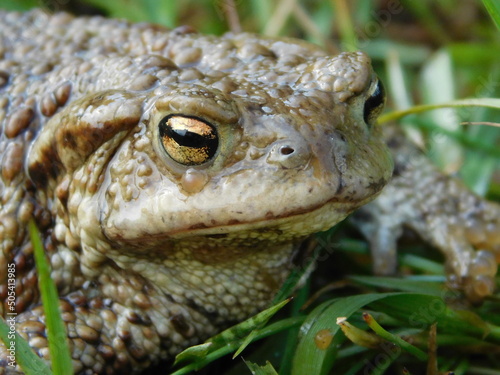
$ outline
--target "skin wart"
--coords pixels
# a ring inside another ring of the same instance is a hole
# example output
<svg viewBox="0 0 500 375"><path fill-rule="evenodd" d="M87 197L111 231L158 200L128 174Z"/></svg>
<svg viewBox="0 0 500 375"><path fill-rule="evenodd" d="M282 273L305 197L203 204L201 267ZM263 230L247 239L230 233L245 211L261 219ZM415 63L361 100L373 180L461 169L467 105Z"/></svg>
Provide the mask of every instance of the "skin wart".
<svg viewBox="0 0 500 375"><path fill-rule="evenodd" d="M330 228L354 210L375 198L391 178L394 165L382 133L373 125L384 104L384 94L365 54L350 52L331 57L317 47L300 41L243 34L214 37L197 34L185 28L168 31L156 26L96 18L74 18L66 14L48 15L38 11L27 13L0 13L0 56L1 190L0 223L0 270L12 263L16 264L17 329L39 355L50 361L31 248L26 231L28 220L33 217L40 228L59 294L76 373L115 374L140 373L160 360L171 358L178 352L267 307L293 267L302 242L312 233ZM7 273L0 271L0 314L7 314ZM0 344L0 373L19 373L22 369L6 367L6 348ZM375 215L365 215L362 226L377 231Z"/></svg>

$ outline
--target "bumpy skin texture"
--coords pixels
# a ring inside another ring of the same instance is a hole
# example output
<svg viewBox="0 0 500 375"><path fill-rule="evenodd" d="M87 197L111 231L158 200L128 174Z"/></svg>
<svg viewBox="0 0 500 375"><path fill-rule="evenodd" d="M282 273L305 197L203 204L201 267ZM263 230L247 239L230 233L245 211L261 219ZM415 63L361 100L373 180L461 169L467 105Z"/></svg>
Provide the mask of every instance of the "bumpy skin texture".
<svg viewBox="0 0 500 375"><path fill-rule="evenodd" d="M392 174L392 162L385 145L373 124L377 103L364 104L376 91L377 80L366 57L362 52L329 57L317 47L295 40L261 38L247 34L219 37L197 35L186 28L169 32L159 27L98 18L74 18L65 14L48 16L39 11L25 14L0 13L0 154L1 158L0 257L0 311L4 317L8 310L7 264L15 263L17 328L39 355L49 360L43 313L38 295L31 246L25 229L32 216L40 227L59 293L76 374L138 373L161 359L165 359L266 307L288 274L300 244L309 234L327 229L378 194ZM214 156L200 165L183 166L167 155L160 140L159 124L170 115L205 121L217 132L218 146ZM7 366L5 346L0 346L0 373L22 371Z"/></svg>

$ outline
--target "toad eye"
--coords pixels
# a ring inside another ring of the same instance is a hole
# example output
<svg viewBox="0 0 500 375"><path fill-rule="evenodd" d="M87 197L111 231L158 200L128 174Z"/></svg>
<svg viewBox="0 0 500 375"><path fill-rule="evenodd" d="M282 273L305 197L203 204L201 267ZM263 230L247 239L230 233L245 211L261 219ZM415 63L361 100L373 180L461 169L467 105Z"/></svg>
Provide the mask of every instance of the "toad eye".
<svg viewBox="0 0 500 375"><path fill-rule="evenodd" d="M159 131L160 141L165 151L172 159L180 164L188 166L196 165L200 165L209 161L215 154L218 148L219 141L217 132L214 126L198 118L178 115L170 115L163 118L159 124Z"/></svg>
<svg viewBox="0 0 500 375"><path fill-rule="evenodd" d="M376 119L381 113L383 109L385 102L385 90L383 85L381 81L377 80L376 84L372 84L371 89L370 96L366 100L364 106L364 119L367 124L370 125L374 124Z"/></svg>

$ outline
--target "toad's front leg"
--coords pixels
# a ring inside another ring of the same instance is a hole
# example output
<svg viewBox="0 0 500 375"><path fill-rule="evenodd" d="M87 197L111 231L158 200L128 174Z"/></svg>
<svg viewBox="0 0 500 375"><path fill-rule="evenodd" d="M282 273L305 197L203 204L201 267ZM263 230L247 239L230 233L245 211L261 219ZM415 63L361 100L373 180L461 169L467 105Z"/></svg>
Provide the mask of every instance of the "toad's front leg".
<svg viewBox="0 0 500 375"><path fill-rule="evenodd" d="M414 231L423 239L442 251L446 259L449 285L463 291L471 302L478 302L493 292L495 286L494 277L497 271L497 264L500 260L500 205L485 200L472 193L458 180L440 173L419 150L400 135L392 133L388 141L395 160L395 167L393 180L375 201L361 209L354 219L370 243L374 260L374 271L379 274L390 274L395 272L396 264L396 243L405 227Z"/></svg>

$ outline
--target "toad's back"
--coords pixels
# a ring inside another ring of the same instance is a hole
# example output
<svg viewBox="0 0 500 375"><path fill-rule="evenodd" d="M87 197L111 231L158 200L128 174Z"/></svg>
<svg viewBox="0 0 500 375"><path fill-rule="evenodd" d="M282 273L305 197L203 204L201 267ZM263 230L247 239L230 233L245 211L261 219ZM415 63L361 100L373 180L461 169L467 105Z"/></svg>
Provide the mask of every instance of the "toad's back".
<svg viewBox="0 0 500 375"><path fill-rule="evenodd" d="M15 263L17 327L38 354L49 360L43 313L39 304L32 250L26 234L27 221L34 216L40 228L59 292L76 373L137 373L162 358L171 358L176 352L266 307L289 272L301 241L313 232L325 230L374 197L390 178L391 162L382 140L372 126L383 105L383 95L367 57L359 52L332 57L304 42L281 39L266 39L247 34L219 37L200 36L185 28L170 32L155 26L94 18L74 18L65 14L50 16L38 11L24 14L0 13L0 122L1 126L0 291L2 316L9 311L6 265ZM0 345L0 371L21 371L8 365L7 351Z"/></svg>

